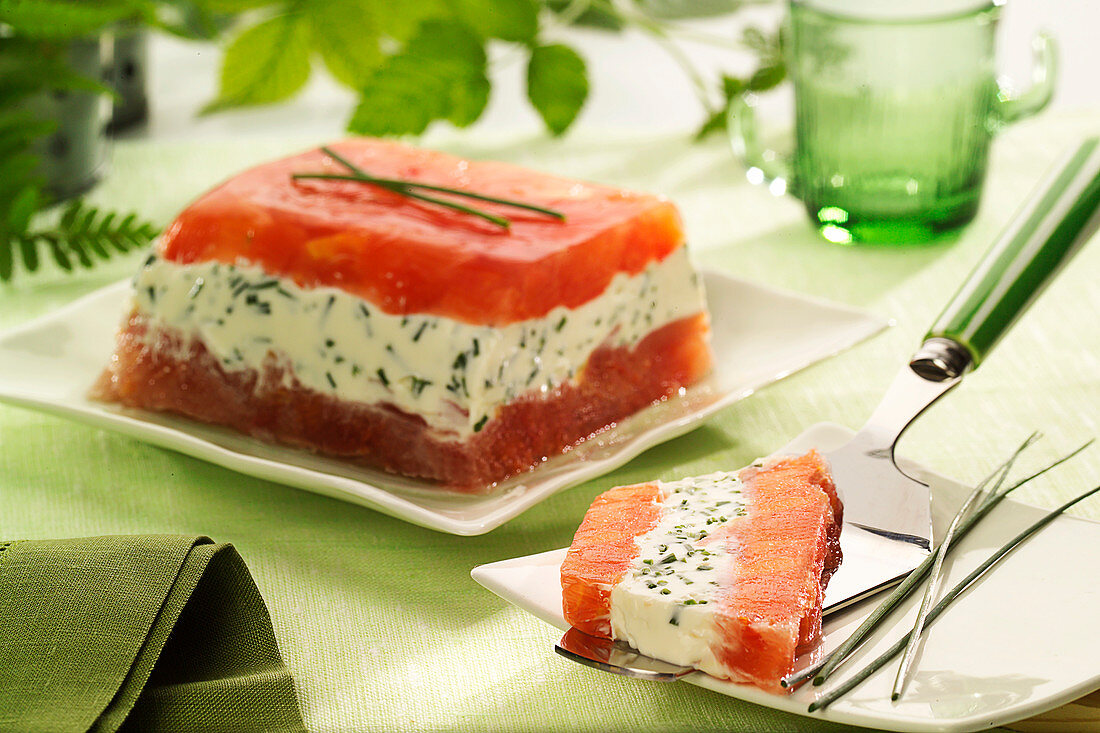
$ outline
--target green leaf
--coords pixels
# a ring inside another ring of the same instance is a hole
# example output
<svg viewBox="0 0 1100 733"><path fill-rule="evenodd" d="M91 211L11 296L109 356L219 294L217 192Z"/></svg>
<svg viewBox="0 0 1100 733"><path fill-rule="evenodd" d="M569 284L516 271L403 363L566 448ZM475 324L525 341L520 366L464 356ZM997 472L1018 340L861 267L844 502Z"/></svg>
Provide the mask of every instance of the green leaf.
<svg viewBox="0 0 1100 733"><path fill-rule="evenodd" d="M5 212L20 195L22 190L32 187L41 191L42 182L39 170L40 159L32 153L25 151L13 156L3 158L0 162L0 225L6 228L10 226L8 216Z"/></svg>
<svg viewBox="0 0 1100 733"><path fill-rule="evenodd" d="M337 80L357 90L364 85L372 72L384 58L379 46L380 34L378 20L371 5L361 0L315 0L307 6L307 14L311 23L313 42L327 67Z"/></svg>
<svg viewBox="0 0 1100 733"><path fill-rule="evenodd" d="M28 186L19 191L11 202L7 215L7 222L10 232L17 236L22 235L27 230L32 216L38 208L40 202L38 189L33 186Z"/></svg>
<svg viewBox="0 0 1100 733"><path fill-rule="evenodd" d="M694 136L694 141L699 141L707 137L712 134L726 129L728 110L728 106L722 109L712 113L708 117L696 132Z"/></svg>
<svg viewBox="0 0 1100 733"><path fill-rule="evenodd" d="M59 222L59 229L66 231L71 230L74 222L80 214L82 210L82 202L78 199L74 199L64 209Z"/></svg>
<svg viewBox="0 0 1100 733"><path fill-rule="evenodd" d="M588 83L584 61L577 53L567 46L556 44L536 47L532 51L527 70L527 96L553 135L560 135L572 124L584 103L588 93Z"/></svg>
<svg viewBox="0 0 1100 733"><path fill-rule="evenodd" d="M0 171L9 157L22 150L28 150L31 142L54 131L57 126L57 122L52 120L40 120L25 110L7 111L0 107Z"/></svg>
<svg viewBox="0 0 1100 733"><path fill-rule="evenodd" d="M375 73L363 90L360 101L348 123L348 131L356 134L376 136L422 134L433 120L446 118L448 91L443 81L415 62L407 62L401 57L385 64Z"/></svg>
<svg viewBox="0 0 1100 733"><path fill-rule="evenodd" d="M39 266L39 255L37 245L33 238L24 236L18 239L24 269L29 272L36 272Z"/></svg>
<svg viewBox="0 0 1100 733"><path fill-rule="evenodd" d="M60 242L55 239L49 238L45 240L52 255L54 260L59 267L67 272L71 271L73 267L71 259L62 246Z"/></svg>
<svg viewBox="0 0 1100 733"><path fill-rule="evenodd" d="M451 108L445 118L457 127L466 127L474 123L481 115L488 103L491 87L489 79L483 74L476 74L465 78L463 83L450 87L449 93Z"/></svg>
<svg viewBox="0 0 1100 733"><path fill-rule="evenodd" d="M747 83L742 79L725 74L722 75L722 88L723 94L727 102L743 92Z"/></svg>
<svg viewBox="0 0 1100 733"><path fill-rule="evenodd" d="M348 125L349 132L368 135L421 134L433 120L446 119L459 126L469 125L480 116L488 100L489 82L485 74L486 56L479 37L461 24L430 21L422 25L418 33L401 52L387 58L372 74L362 90L361 100Z"/></svg>
<svg viewBox="0 0 1100 733"><path fill-rule="evenodd" d="M106 248L105 243L110 235L112 222L116 216L116 212L108 212L98 225L97 230L94 235L86 238L85 243L99 258L104 260L109 259L110 253Z"/></svg>
<svg viewBox="0 0 1100 733"><path fill-rule="evenodd" d="M11 238L9 233L0 225L0 280L5 282L10 280L13 274L13 252L15 244L15 240Z"/></svg>
<svg viewBox="0 0 1100 733"><path fill-rule="evenodd" d="M136 214L130 213L123 220L118 227L116 236L109 238L110 243L121 253L125 253L131 250L135 246L141 246L140 228L136 230L133 226L136 220ZM150 234L147 239L151 239L156 234Z"/></svg>
<svg viewBox="0 0 1100 733"><path fill-rule="evenodd" d="M42 204L42 183L39 171L39 158L30 151L31 142L45 126L35 127L33 121L19 127L12 127L28 120L28 116L20 113L0 112L0 280L10 280L16 244L28 229L32 217ZM34 262L30 262L27 269L33 269Z"/></svg>
<svg viewBox="0 0 1100 733"><path fill-rule="evenodd" d="M40 163L39 157L30 151L29 142L24 141L12 140L10 145L0 145L0 205L13 200L21 189L38 178L37 170Z"/></svg>
<svg viewBox="0 0 1100 733"><path fill-rule="evenodd" d="M94 226L96 217L100 213L95 208L89 207L84 210L81 214L74 219L72 230L69 234L70 238L77 238L86 236Z"/></svg>
<svg viewBox="0 0 1100 733"><path fill-rule="evenodd" d="M751 91L757 92L771 89L780 84L786 78L786 66L780 61L763 66L755 71L748 81L747 88Z"/></svg>
<svg viewBox="0 0 1100 733"><path fill-rule="evenodd" d="M18 101L36 93L53 90L87 91L96 94L114 94L112 90L99 80L81 75L71 68L65 55L63 45L46 41L10 37L0 39L0 106L11 108Z"/></svg>
<svg viewBox="0 0 1100 733"><path fill-rule="evenodd" d="M75 38L93 35L108 25L126 19L138 17L140 13L138 4L134 2L116 1L83 2L60 0L0 0L0 22L9 25L19 35L35 38Z"/></svg>
<svg viewBox="0 0 1100 733"><path fill-rule="evenodd" d="M310 74L310 31L308 22L300 14L288 13L262 22L243 31L227 48L222 66L219 96L203 109L204 113L235 107L272 103L288 98L303 87Z"/></svg>
<svg viewBox="0 0 1100 733"><path fill-rule="evenodd" d="M73 239L68 242L69 251L76 256L79 263L84 267L89 269L94 266L94 262L88 254L83 239Z"/></svg>
<svg viewBox="0 0 1100 733"><path fill-rule="evenodd" d="M740 78L723 73L721 80L721 86L724 102L720 109L712 112L696 132L694 138L698 142L714 133L726 130L729 111L731 104L747 90L749 82Z"/></svg>
<svg viewBox="0 0 1100 733"><path fill-rule="evenodd" d="M418 33L422 24L432 19L449 18L453 15L451 0L417 0L413 2L379 2L375 0L359 0L370 5L371 11L376 17L379 30L382 35L400 42L408 41Z"/></svg>
<svg viewBox="0 0 1100 733"><path fill-rule="evenodd" d="M452 0L452 5L457 16L471 28L485 38L497 38L502 40L523 43L533 43L538 30L538 4L533 0Z"/></svg>

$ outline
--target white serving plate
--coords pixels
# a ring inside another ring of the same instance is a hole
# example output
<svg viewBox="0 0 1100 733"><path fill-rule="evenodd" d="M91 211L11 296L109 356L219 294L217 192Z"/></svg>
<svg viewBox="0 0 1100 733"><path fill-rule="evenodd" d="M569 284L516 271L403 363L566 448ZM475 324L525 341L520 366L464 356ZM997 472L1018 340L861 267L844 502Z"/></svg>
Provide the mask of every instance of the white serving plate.
<svg viewBox="0 0 1100 733"><path fill-rule="evenodd" d="M1017 721L1060 706L1100 687L1100 636L1095 630L1100 614L1100 523L1062 516L1024 543L967 591L929 628L906 694L895 704L889 698L898 663L889 664L824 711L808 714L807 705L832 685L815 688L805 685L788 696L770 694L753 687L726 682L696 671L681 680L736 698L783 711L842 723L896 731L979 731ZM471 574L477 582L520 608L563 630L567 628L561 609L560 570L565 548L476 567ZM941 588L949 589L1023 528L1046 514L1045 510L1006 500L969 534L944 565L948 575ZM838 673L839 682L880 654L913 626L919 594L889 617L886 624ZM933 499L933 522L936 536L941 536L971 488L910 463L903 463L907 470L931 484ZM826 617L819 655L839 646L878 603L876 598ZM826 451L843 444L853 433L840 425L825 423L813 426L780 452L803 452L812 447ZM816 655L801 657L799 667L807 666ZM593 675L611 674L591 669Z"/></svg>
<svg viewBox="0 0 1100 733"><path fill-rule="evenodd" d="M649 408L532 471L503 482L491 495L472 496L443 492L422 481L392 475L296 449L268 444L232 431L171 415L128 409L89 400L85 395L108 361L128 295L128 282L119 282L91 294L51 314L0 335L0 401L60 415L197 457L239 472L353 502L432 529L464 536L488 532L558 491L617 468L652 446L686 433L716 412L766 385L855 344L884 328L884 321L861 310L782 292L711 271L704 274L712 320L716 370L706 381L673 398Z"/></svg>

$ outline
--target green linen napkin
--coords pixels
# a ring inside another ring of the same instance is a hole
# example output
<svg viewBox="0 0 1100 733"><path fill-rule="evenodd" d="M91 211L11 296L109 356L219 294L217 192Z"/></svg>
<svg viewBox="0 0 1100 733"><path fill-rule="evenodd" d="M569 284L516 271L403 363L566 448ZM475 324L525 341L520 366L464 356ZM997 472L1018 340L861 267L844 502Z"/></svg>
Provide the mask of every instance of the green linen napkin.
<svg viewBox="0 0 1100 733"><path fill-rule="evenodd" d="M216 544L202 536L136 535L0 542L0 731L115 731L121 729L171 731L303 731L304 727L290 674L281 658L268 611L245 564L231 544Z"/></svg>

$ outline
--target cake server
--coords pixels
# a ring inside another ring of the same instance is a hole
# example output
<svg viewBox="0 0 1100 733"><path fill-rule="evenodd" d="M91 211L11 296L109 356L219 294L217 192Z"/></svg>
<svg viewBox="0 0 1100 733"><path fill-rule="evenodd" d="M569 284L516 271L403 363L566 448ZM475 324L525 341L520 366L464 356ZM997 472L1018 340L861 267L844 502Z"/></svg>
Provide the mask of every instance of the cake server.
<svg viewBox="0 0 1100 733"><path fill-rule="evenodd" d="M1100 138L1090 138L1074 149L1032 193L933 324L919 349L901 370L863 428L845 446L826 452L844 509L841 543L845 559L828 584L824 604L825 613L835 611L896 583L925 559L932 549L931 500L929 486L898 468L893 451L902 433L928 407L953 388L982 361L1053 278L1100 226ZM634 653L624 643L590 637L571 629L556 646L556 651L576 661L623 674L659 679L675 679L691 668L651 670L648 658Z"/></svg>
<svg viewBox="0 0 1100 733"><path fill-rule="evenodd" d="M834 611L897 582L925 559L932 547L930 492L926 484L908 475L895 464L894 449L901 434L928 407L953 388L982 361L1054 277L1100 226L1100 139L1090 138L1074 149L1032 193L930 328L920 348L901 370L863 428L843 447L826 453L845 510L841 540L844 562L828 584L824 605L826 612Z"/></svg>

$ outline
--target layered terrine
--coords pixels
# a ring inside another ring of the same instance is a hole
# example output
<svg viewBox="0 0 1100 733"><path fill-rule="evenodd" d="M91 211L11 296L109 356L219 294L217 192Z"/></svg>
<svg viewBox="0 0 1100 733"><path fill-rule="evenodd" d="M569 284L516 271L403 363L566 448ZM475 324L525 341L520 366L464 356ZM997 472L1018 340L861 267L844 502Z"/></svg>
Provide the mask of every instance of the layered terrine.
<svg viewBox="0 0 1100 733"><path fill-rule="evenodd" d="M498 162L478 161L374 139L354 139L258 166L239 174L202 196L178 216L135 276L132 298L109 366L93 392L98 398L137 408L170 411L274 441L336 456L465 491L487 491L504 478L531 468L616 422L700 379L710 368L709 329L701 283L688 258L680 216L672 203L661 197L557 177ZM457 190L546 207L556 216L477 199L477 208L507 218L506 226L403 193L417 189L452 202L467 201L437 189ZM348 179L346 163L388 181L413 182L436 188L397 188Z"/></svg>
<svg viewBox="0 0 1100 733"><path fill-rule="evenodd" d="M841 560L839 538L843 511L825 461L815 451L799 457L768 460L733 474L723 472L669 482L655 482L614 488L596 497L580 526L561 568L564 618L574 627L591 635L624 640L644 654L681 665L692 666L713 676L778 692L780 679L792 671L796 656L819 641L825 587Z"/></svg>

